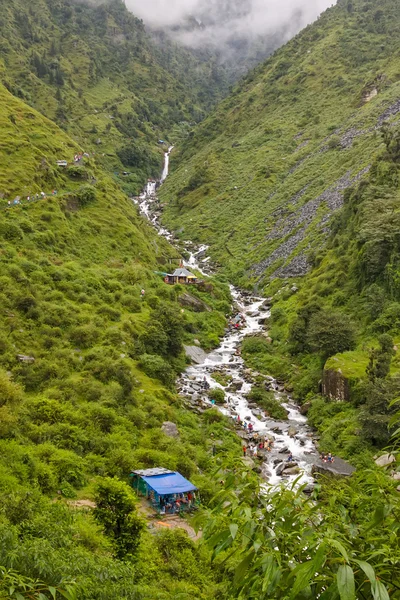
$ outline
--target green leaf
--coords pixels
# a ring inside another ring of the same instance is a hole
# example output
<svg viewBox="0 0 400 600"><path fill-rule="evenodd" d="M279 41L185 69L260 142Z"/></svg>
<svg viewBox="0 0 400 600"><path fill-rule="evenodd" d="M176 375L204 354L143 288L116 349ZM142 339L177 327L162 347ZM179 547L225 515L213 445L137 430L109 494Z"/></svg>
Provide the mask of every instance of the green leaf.
<svg viewBox="0 0 400 600"><path fill-rule="evenodd" d="M49 586L49 591L54 599L56 598L56 592L57 594L56 588L55 588L51 586Z"/></svg>
<svg viewBox="0 0 400 600"><path fill-rule="evenodd" d="M234 540L237 534L238 530L238 525L236 524L230 524L230 526L229 527L232 539Z"/></svg>
<svg viewBox="0 0 400 600"><path fill-rule="evenodd" d="M382 582L377 580L373 586L372 588L372 592L374 600L390 600L390 598L386 588L382 583Z"/></svg>
<svg viewBox="0 0 400 600"><path fill-rule="evenodd" d="M337 585L341 600L355 600L355 584L354 575L353 571L350 566L346 565L341 565L338 570L337 575Z"/></svg>
<svg viewBox="0 0 400 600"><path fill-rule="evenodd" d="M368 579L371 583L371 584L375 583L376 579L375 571L374 570L372 566L368 563L364 561L356 560L354 558L353 562L358 565L365 574Z"/></svg>
<svg viewBox="0 0 400 600"><path fill-rule="evenodd" d="M347 552L342 544L336 540L332 539L328 539L330 540L327 540L329 544L338 550L343 557L348 564L349 562L349 557Z"/></svg>
<svg viewBox="0 0 400 600"><path fill-rule="evenodd" d="M237 567L235 572L234 581L235 585L237 585L242 582L243 579L246 573L248 568L255 556L255 554L254 550L251 550Z"/></svg>

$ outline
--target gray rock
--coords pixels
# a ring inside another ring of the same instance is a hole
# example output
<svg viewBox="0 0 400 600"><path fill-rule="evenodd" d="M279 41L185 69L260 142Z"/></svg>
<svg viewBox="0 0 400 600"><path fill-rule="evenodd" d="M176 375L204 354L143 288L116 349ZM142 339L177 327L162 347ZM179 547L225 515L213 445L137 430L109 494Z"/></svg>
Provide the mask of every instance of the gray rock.
<svg viewBox="0 0 400 600"><path fill-rule="evenodd" d="M17 358L18 360L23 363L28 364L32 364L35 362L35 358L31 356L27 356L19 354L18 353Z"/></svg>
<svg viewBox="0 0 400 600"><path fill-rule="evenodd" d="M196 312L210 312L212 309L204 302L195 297L188 293L185 293L180 296L178 300L181 306L188 308Z"/></svg>
<svg viewBox="0 0 400 600"><path fill-rule="evenodd" d="M387 453L379 457L375 460L375 464L378 466L383 467L389 466L391 464L396 461L395 455Z"/></svg>
<svg viewBox="0 0 400 600"><path fill-rule="evenodd" d="M297 467L292 467L288 469L285 469L283 473L283 476L289 475L295 475L300 473L300 471L299 467L295 466Z"/></svg>
<svg viewBox="0 0 400 600"><path fill-rule="evenodd" d="M281 476L283 473L285 469L285 463L280 463L276 468L276 475Z"/></svg>
<svg viewBox="0 0 400 600"><path fill-rule="evenodd" d="M175 423L167 421L162 424L161 430L169 437L173 438L177 438L179 437L179 433L177 425Z"/></svg>
<svg viewBox="0 0 400 600"><path fill-rule="evenodd" d="M207 353L203 350L200 348L196 346L184 346L185 351L187 355L191 358L192 361L198 364L203 364L205 361L207 357Z"/></svg>
<svg viewBox="0 0 400 600"><path fill-rule="evenodd" d="M339 476L344 477L352 475L355 471L354 467L345 461L337 457L336 456L333 463L326 462L326 463L319 459L313 467L311 472L327 475Z"/></svg>

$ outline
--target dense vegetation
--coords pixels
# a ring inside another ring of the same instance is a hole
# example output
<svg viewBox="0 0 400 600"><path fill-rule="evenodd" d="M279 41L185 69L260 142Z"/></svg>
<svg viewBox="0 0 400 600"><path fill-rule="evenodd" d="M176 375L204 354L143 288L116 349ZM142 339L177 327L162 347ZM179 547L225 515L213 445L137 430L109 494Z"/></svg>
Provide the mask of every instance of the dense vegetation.
<svg viewBox="0 0 400 600"><path fill-rule="evenodd" d="M0 175L3 189L28 191L31 196L57 186L57 194L9 206L3 199L0 216L0 486L1 590L13 588L24 597L44 587L41 581L64 592L72 582L77 598L175 598L183 592L202 598L215 598L217 584L204 566L205 555L180 531L153 537L144 529L127 484L131 468L162 466L178 470L199 485L205 501L213 495L215 460L239 453L240 445L221 417L212 411L202 419L184 409L173 388L176 375L187 365L182 345L196 339L206 348L212 347L224 330L226 306L230 303L229 288L213 280L194 293L214 311L194 312L178 304L184 289L180 286L167 286L156 272L177 255L137 214L137 209L91 158L71 173L53 165L60 149L71 158L80 148L56 126L1 87L2 166ZM95 513L72 508L69 501L96 499ZM160 429L165 420L178 424L179 439L168 438ZM211 434L224 441L214 458L210 444Z"/></svg>
<svg viewBox="0 0 400 600"><path fill-rule="evenodd" d="M165 39L159 44L154 43L146 32L143 23L132 15L121 0L111 0L96 6L89 2L74 2L70 0L40 0L34 3L27 3L20 0L9 0L3 7L0 25L1 45L0 80L15 94L53 120L77 140L88 153L96 152L98 161L113 174L128 193L138 193L147 177L157 177L161 171L162 157L159 140L176 140L189 124L201 120L207 108L219 98L221 89L215 79L218 68L209 61L201 60ZM63 152L59 151L58 158L65 159Z"/></svg>

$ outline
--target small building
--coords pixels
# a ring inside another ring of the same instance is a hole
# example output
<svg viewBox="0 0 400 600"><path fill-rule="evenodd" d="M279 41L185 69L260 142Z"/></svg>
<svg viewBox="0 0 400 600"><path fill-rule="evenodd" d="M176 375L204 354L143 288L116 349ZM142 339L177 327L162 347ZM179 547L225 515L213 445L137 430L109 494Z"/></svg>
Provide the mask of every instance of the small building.
<svg viewBox="0 0 400 600"><path fill-rule="evenodd" d="M176 269L173 274L167 275L165 279L167 283L172 284L196 284L198 281L197 277L193 274L187 269L183 267L179 267L181 268Z"/></svg>
<svg viewBox="0 0 400 600"><path fill-rule="evenodd" d="M138 495L146 498L154 509L160 514L174 514L182 512L187 512L194 509L199 503L199 497L197 488L189 481L183 477L180 473L163 468L155 468L151 469L133 471L130 476L132 482L132 486Z"/></svg>
<svg viewBox="0 0 400 600"><path fill-rule="evenodd" d="M57 162L57 166L66 168L67 166L68 168L68 162L65 160L58 160Z"/></svg>

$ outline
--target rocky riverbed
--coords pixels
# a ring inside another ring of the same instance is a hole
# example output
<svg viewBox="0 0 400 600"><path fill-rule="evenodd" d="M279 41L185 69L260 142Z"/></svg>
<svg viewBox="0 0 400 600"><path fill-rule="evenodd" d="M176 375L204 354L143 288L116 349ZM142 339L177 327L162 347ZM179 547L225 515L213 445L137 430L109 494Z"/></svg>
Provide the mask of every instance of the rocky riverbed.
<svg viewBox="0 0 400 600"><path fill-rule="evenodd" d="M197 353L195 363L185 371L177 383L179 392L187 406L199 414L214 406L212 389L224 389L225 403L215 407L235 421L238 433L247 449L245 461L251 466L257 468L265 480L271 484L277 484L283 481L292 482L296 480L311 489L313 484L315 467L319 465L319 472L324 471L324 463L319 460L314 433L307 423L307 418L301 414L299 406L290 398L284 387L273 378L247 369L240 355L240 346L245 336L258 335L268 336L264 326L270 315L268 304L263 298L254 297L231 286L235 316L218 348L208 354ZM160 225L161 210L156 194L157 186L156 182L149 182L143 194L134 200L159 233L174 244L174 236ZM287 420L276 420L269 417L264 410L248 400L248 395L256 381L274 394L287 413ZM178 248L185 251L188 257L184 265L205 275L212 272L206 246L197 248L189 241ZM161 182L168 176L169 155L172 147L167 154ZM269 449L256 449L261 440L270 440ZM331 472L334 466L328 465Z"/></svg>

